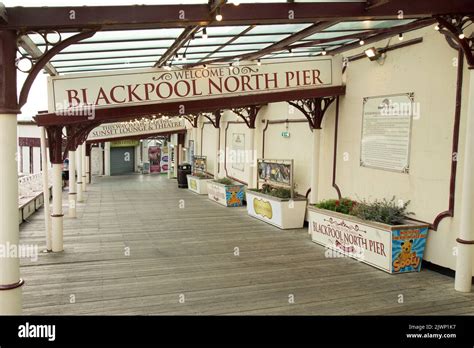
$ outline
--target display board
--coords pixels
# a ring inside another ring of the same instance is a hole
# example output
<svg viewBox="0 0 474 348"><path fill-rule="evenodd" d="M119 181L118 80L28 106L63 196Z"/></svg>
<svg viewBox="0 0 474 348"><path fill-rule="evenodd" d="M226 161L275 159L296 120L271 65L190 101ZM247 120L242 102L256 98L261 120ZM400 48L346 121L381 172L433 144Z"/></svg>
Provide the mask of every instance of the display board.
<svg viewBox="0 0 474 348"><path fill-rule="evenodd" d="M207 169L207 156L194 156L193 159L192 163L193 173L206 173Z"/></svg>
<svg viewBox="0 0 474 348"><path fill-rule="evenodd" d="M292 198L294 194L293 171L293 160L281 160L261 159L257 159L257 188L261 184L265 183L276 186L284 187L288 187L291 191Z"/></svg>
<svg viewBox="0 0 474 348"><path fill-rule="evenodd" d="M360 163L361 166L405 173L409 173L409 162L411 130L415 107L413 93L407 93L394 95L370 97L364 98L363 103L363 114L361 144Z"/></svg>

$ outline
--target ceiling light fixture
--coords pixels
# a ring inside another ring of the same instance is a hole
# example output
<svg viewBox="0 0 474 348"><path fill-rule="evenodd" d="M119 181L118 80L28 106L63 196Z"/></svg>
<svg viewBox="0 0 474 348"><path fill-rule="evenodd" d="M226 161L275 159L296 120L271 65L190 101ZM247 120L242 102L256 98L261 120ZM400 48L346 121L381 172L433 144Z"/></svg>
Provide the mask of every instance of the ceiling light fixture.
<svg viewBox="0 0 474 348"><path fill-rule="evenodd" d="M465 34L464 33L460 33L462 34L459 34L458 38L459 36L459 39L463 40L465 38Z"/></svg>
<svg viewBox="0 0 474 348"><path fill-rule="evenodd" d="M404 38L403 33L400 33L398 37L401 42Z"/></svg>
<svg viewBox="0 0 474 348"><path fill-rule="evenodd" d="M365 44L365 41L362 39L360 39L359 43L361 46Z"/></svg>
<svg viewBox="0 0 474 348"><path fill-rule="evenodd" d="M207 40L208 38L207 29L205 26L203 29L202 35L202 39Z"/></svg>
<svg viewBox="0 0 474 348"><path fill-rule="evenodd" d="M259 58L257 61L257 65L260 66L261 66L261 61Z"/></svg>
<svg viewBox="0 0 474 348"><path fill-rule="evenodd" d="M327 52L324 48L321 54L324 56L328 53Z"/></svg>
<svg viewBox="0 0 474 348"><path fill-rule="evenodd" d="M215 19L218 21L222 21L223 17L221 13L221 10L219 6L216 10L216 14Z"/></svg>

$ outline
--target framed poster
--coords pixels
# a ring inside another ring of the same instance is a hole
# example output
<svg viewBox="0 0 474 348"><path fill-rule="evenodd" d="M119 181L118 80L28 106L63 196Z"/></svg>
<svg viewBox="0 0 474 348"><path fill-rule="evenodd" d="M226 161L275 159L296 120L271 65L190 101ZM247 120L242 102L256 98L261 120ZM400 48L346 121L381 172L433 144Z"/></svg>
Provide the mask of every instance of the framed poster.
<svg viewBox="0 0 474 348"><path fill-rule="evenodd" d="M232 161L232 168L240 171L244 172L245 168L245 134L241 133L232 133L232 145L231 150L234 156L231 156Z"/></svg>
<svg viewBox="0 0 474 348"><path fill-rule="evenodd" d="M148 151L150 167L150 173L157 173L161 172L161 148L157 146L150 146L149 148L148 146Z"/></svg>
<svg viewBox="0 0 474 348"><path fill-rule="evenodd" d="M361 167L366 167L380 169L405 173L409 173L410 148L412 121L415 108L414 97L413 93L371 97L367 97L363 99L363 110L361 142L360 163Z"/></svg>

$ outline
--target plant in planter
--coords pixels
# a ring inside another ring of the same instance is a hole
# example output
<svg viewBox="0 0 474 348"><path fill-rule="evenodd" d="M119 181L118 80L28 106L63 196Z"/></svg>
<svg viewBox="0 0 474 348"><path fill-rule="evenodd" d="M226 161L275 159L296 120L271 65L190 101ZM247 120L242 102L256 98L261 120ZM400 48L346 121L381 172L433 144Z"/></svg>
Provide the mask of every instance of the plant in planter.
<svg viewBox="0 0 474 348"><path fill-rule="evenodd" d="M191 175L187 175L188 189L198 194L208 194L208 187L207 182L212 180L212 176L206 173L206 156L193 156L193 167L194 173Z"/></svg>
<svg viewBox="0 0 474 348"><path fill-rule="evenodd" d="M247 197L247 210L249 215L276 226L282 229L286 229L299 228L303 227L307 201L305 197L294 194L293 189L294 185L293 180L293 160L270 160L258 159L258 165L259 173L257 182L263 181L261 188L253 189L248 189L246 193Z"/></svg>
<svg viewBox="0 0 474 348"><path fill-rule="evenodd" d="M339 200L326 200L308 208L309 231L313 241L337 252L357 259L390 273L399 273L420 271L429 226L411 221L406 217L413 213L407 211L409 201L398 205L394 197L390 200L381 200L356 202L347 198Z"/></svg>
<svg viewBox="0 0 474 348"><path fill-rule="evenodd" d="M244 185L236 183L232 180L228 178L222 178L218 179L210 180L207 182L208 198L222 205L229 207L237 207L242 206L244 201L245 197Z"/></svg>

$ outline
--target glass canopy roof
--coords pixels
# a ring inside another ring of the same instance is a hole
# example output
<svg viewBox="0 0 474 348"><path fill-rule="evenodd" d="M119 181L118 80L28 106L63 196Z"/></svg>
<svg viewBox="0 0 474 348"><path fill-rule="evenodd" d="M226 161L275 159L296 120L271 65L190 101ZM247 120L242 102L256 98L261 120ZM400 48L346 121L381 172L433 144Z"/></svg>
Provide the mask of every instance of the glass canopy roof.
<svg viewBox="0 0 474 348"><path fill-rule="evenodd" d="M186 34L186 28L149 29L143 30L113 30L97 32L94 36L64 49L50 61L59 74L94 71L142 68L152 68L160 62L160 66L191 66L207 64L228 64L236 59L278 59L294 57L307 57L316 56L355 42L393 27L408 24L413 20L341 21L320 31L311 28L315 23L284 24L241 26L243 25L200 27L190 39L183 42L177 48L172 50L179 37ZM97 1L93 0L70 0L67 5L112 5L131 4L128 0ZM136 0L137 4L208 4L207 0L162 1ZM29 37L42 52L51 47L40 34L30 33ZM36 0L3 0L6 6L35 6ZM61 6L64 0L43 0L41 6ZM250 1L242 0L241 3L270 2L286 2L286 0ZM78 33L61 33L61 41ZM58 33L47 37L51 42L58 41ZM29 56L23 48L19 48L20 54ZM343 2L364 2L359 0L346 0Z"/></svg>

